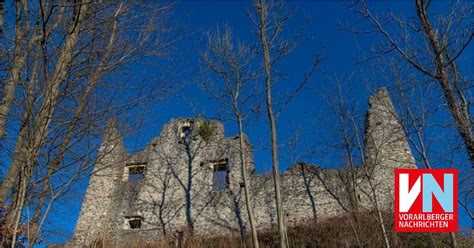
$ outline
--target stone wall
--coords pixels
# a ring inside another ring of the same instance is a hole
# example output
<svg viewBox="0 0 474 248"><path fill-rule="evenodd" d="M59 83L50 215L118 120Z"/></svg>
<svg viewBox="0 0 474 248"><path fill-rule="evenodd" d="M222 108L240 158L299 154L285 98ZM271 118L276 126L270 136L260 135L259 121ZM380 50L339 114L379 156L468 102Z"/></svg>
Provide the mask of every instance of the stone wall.
<svg viewBox="0 0 474 248"><path fill-rule="evenodd" d="M114 121L110 121L104 134L104 140L98 151L98 155L96 165L91 176L88 188L81 209L79 218L76 225L74 238L76 243L84 243L101 234L108 229L107 225L110 213L115 204L114 193L120 184L121 175L121 170L123 167L123 162L126 158L126 152L122 142L122 138L116 129Z"/></svg>
<svg viewBox="0 0 474 248"><path fill-rule="evenodd" d="M412 154L400 121L391 101L386 88L382 88L369 98L369 108L367 114L365 132L365 146L364 159L365 169L362 173L370 175L372 187L365 176L362 184L362 188L369 189L373 187L377 194L378 200L384 208L392 208L393 198L394 168L416 168L415 160Z"/></svg>
<svg viewBox="0 0 474 248"><path fill-rule="evenodd" d="M225 138L223 124L198 117L194 119L175 119L166 124L158 137L154 138L143 151L130 155L125 151L119 134L112 121L107 128L94 171L91 178L71 244L88 244L99 234L114 235L118 241L130 234L139 234L151 239L161 235L179 235L183 232L192 230L198 234L215 234L233 232L246 232L248 220L243 194L239 149L239 137ZM370 209L371 196L362 194L373 188L382 206L389 208L391 204L393 168L415 168L412 155L386 90L382 89L370 98L366 126L365 163L355 170L358 190L354 191L347 185L347 177L351 171L346 169L323 169L317 166L300 163L292 166L281 175L283 197L286 221L290 225L323 219L343 214L351 209L354 199L352 192L358 192L358 203ZM245 142L245 155L250 176L252 205L258 228L270 228L276 226L276 215L274 198L273 181L271 175L262 175L254 172L253 157L249 140L244 136ZM228 186L222 191L215 191L213 173L217 161L227 161ZM144 167L143 178L138 180L128 180L128 171L137 166ZM131 218L140 219L142 227L132 230L129 222Z"/></svg>

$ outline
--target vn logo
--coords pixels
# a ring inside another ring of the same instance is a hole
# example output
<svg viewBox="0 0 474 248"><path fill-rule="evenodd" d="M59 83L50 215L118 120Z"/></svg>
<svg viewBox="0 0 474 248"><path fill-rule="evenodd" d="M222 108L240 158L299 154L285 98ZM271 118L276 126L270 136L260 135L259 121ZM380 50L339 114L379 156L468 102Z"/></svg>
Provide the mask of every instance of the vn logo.
<svg viewBox="0 0 474 248"><path fill-rule="evenodd" d="M457 195L457 185L458 177L457 170L453 169L395 169L395 232L456 232L458 228Z"/></svg>

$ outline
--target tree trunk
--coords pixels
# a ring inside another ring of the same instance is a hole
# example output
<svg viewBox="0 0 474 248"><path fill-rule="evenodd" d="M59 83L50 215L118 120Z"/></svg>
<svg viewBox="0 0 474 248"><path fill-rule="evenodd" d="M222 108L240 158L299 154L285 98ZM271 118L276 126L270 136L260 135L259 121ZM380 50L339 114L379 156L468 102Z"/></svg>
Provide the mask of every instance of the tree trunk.
<svg viewBox="0 0 474 248"><path fill-rule="evenodd" d="M28 180L22 179L24 180L19 180L20 184L19 187L18 196L13 208L15 211L10 212L8 216L7 217L7 226L12 226L13 228L12 240L11 244L11 248L15 248L16 246L16 242L18 229L22 213L22 210L24 206L28 184ZM31 169L33 168L24 168L23 171L24 175L21 176L24 177L29 178L31 175Z"/></svg>
<svg viewBox="0 0 474 248"><path fill-rule="evenodd" d="M36 208L31 222L33 226L36 225L39 219L39 215L48 195L47 193L50 188L50 183L52 175L58 168L64 157L77 124L79 121L88 102L90 93L91 93L98 82L104 71L109 57L112 51L116 36L117 24L117 20L115 20L112 29L107 47L99 65L94 72L85 90L80 99L79 104L75 112L61 145L60 150L48 168L47 174L42 184L42 190L39 196L38 204ZM115 18L117 18L122 10L123 2L121 2L115 13ZM35 231L39 233L39 230Z"/></svg>
<svg viewBox="0 0 474 248"><path fill-rule="evenodd" d="M450 232L449 234L452 248L453 247L458 247L456 236L454 232Z"/></svg>
<svg viewBox="0 0 474 248"><path fill-rule="evenodd" d="M459 134L463 140L468 153L468 156L471 164L474 164L474 135L472 131L471 124L472 121L467 108L467 104L460 104L456 95L450 83L448 68L450 65L445 63L443 53L435 31L431 25L427 15L424 0L416 0L417 14L426 36L428 39L434 54L434 62L436 66L436 78L440 84L449 109L454 120ZM458 247L454 233L450 233L451 243L452 247ZM466 100L465 99L462 92L458 88L458 93L461 103ZM453 64L453 74L455 78L457 75L456 68ZM451 63L455 63L455 61L451 61Z"/></svg>
<svg viewBox="0 0 474 248"><path fill-rule="evenodd" d="M267 112L270 128L272 159L272 165L274 183L276 207L277 213L278 229L280 240L280 248L287 248L287 240L284 216L281 193L281 187L279 170L278 151L277 136L276 123L272 107L271 78L271 64L270 49L266 34L266 21L268 13L266 13L265 2L266 1L262 0L260 6L257 10L259 17L260 17L259 30L260 39L264 54L265 77L266 95L266 104Z"/></svg>
<svg viewBox="0 0 474 248"><path fill-rule="evenodd" d="M28 127L27 126L29 121L30 115L29 111L25 111L19 133L16 142L16 146L13 155L14 160L13 160L8 172L3 181L0 187L0 208L3 208L6 200L10 194L10 191L14 185L17 178L18 173L20 169L20 165L23 161L26 156L26 150L24 144L25 139L27 134Z"/></svg>
<svg viewBox="0 0 474 248"><path fill-rule="evenodd" d="M20 75L27 58L29 54L37 40L38 36L36 36L34 31L32 37L28 41L26 47L22 47L25 38L24 35L25 33L23 29L24 24L22 20L23 4L18 0L16 3L16 12L15 35L13 58L13 62L8 78L5 83L3 96L0 105L0 139L4 137L6 132L6 122L10 109L10 107L14 99L15 91L17 82L20 80ZM1 0L3 6L3 0ZM25 12L24 15L28 15Z"/></svg>
<svg viewBox="0 0 474 248"><path fill-rule="evenodd" d="M72 61L74 48L77 41L82 21L85 17L85 13L87 9L87 3L82 2L78 6L77 17L77 21L72 28L67 38L59 56L54 73L47 85L45 93L44 101L38 114L35 120L32 134L29 139L25 141L25 145L17 142L14 155L18 151L25 150L25 157L21 156L13 156L11 164L8 174L7 179L15 178L20 170L34 164L37 158L40 149L45 138L47 137L49 124L51 123L52 117L59 92L59 86L66 79L68 68ZM2 207L8 195L10 190L14 185L15 180L4 180L0 189L0 207ZM28 175L21 180L29 180L32 175Z"/></svg>
<svg viewBox="0 0 474 248"><path fill-rule="evenodd" d="M372 194L374 206L376 211L377 211L377 216L384 240L386 248L390 248L390 245L384 221L380 207L378 202L376 189L372 183L371 175L369 173L366 166L363 166L365 174L366 177Z"/></svg>
<svg viewBox="0 0 474 248"><path fill-rule="evenodd" d="M454 120L459 134L463 140L468 153L471 164L474 164L474 135L471 126L471 118L466 104L462 104L464 97L461 91L458 89L459 100L461 104L458 102L458 98L450 82L448 69L451 64L446 64L441 46L435 31L431 25L427 15L424 0L416 0L417 14L429 43L434 54L434 58L433 59L436 66L436 79L440 84L449 109ZM453 71L453 75L456 76L457 72ZM455 61L451 61L450 63L455 63ZM455 70L455 66L451 67Z"/></svg>
<svg viewBox="0 0 474 248"><path fill-rule="evenodd" d="M247 169L246 160L244 152L245 146L244 148L243 135L242 117L239 113L237 117L238 122L239 134L239 144L240 148L239 151L241 162L242 176L243 180L244 190L246 205L247 210L249 219L249 223L252 235L252 240L254 248L258 248L259 246L258 238L255 220L251 204L250 197L247 175L248 170Z"/></svg>

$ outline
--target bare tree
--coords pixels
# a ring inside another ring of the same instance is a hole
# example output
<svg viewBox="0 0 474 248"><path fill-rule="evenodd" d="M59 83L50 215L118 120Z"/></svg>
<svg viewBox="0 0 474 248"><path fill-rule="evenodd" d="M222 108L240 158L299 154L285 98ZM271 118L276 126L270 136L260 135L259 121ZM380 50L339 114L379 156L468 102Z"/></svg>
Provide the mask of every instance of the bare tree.
<svg viewBox="0 0 474 248"><path fill-rule="evenodd" d="M165 25L168 13L173 4L142 4L134 5L119 1L100 3L79 1L69 4L64 2L60 3L17 1L12 11L16 12L14 27L4 26L2 39L6 43L2 54L6 54L5 81L2 90L3 95L0 107L0 137L7 135L17 135L2 140L15 149L9 156L11 162L8 166L8 172L1 184L0 193L0 207L6 211L6 225L13 230L11 246L15 245L17 233L24 207L37 203L31 220L26 221L34 227L30 238L36 238L53 202L63 195L72 184L79 179L93 161L88 156L96 149L90 147L96 136L94 128L105 120L108 116L115 115L121 110L135 107L142 103L153 101L164 95L163 85L159 80L143 86L148 93L127 94L131 98L113 99L121 87L110 87L114 73L119 73L118 69L147 57L161 57L165 55L163 48L169 46L175 37L158 38L158 35L170 31ZM59 181L57 175L60 171L71 177ZM143 28L143 22L149 22L149 27Z"/></svg>
<svg viewBox="0 0 474 248"><path fill-rule="evenodd" d="M221 101L224 105L224 111L231 112L238 128L239 136L239 150L241 170L245 197L245 202L248 215L250 228L252 235L253 247L259 247L255 218L253 213L250 195L250 185L248 179L248 175L249 171L247 165L245 138L243 122L249 119L249 112L248 108L255 108L256 97L260 95L260 91L254 83L257 78L257 72L254 61L253 54L250 47L241 42L234 43L232 35L232 30L226 26L222 32L218 28L215 34L207 34L207 50L202 54L202 58L207 70L211 71L219 80L224 85L220 87L214 84L210 85L207 81L204 86L213 98Z"/></svg>
<svg viewBox="0 0 474 248"><path fill-rule="evenodd" d="M417 164L429 169L436 168L451 167L456 167L460 169L458 201L459 205L465 209L469 218L473 220L473 215L471 207L472 199L470 196L472 188L468 182L472 176L472 172L462 164L470 165L470 162L455 158L457 154L463 151L463 145L457 137L451 138L452 136L456 136L455 130L445 127L450 125L450 120L439 120L439 116L444 114L444 109L440 101L442 101L442 95L437 91L432 88L437 86L431 83L421 82L420 76L412 72L410 67L402 63L398 63L398 59L387 60L386 58L379 58L378 60L384 60L386 65L386 72L382 72L383 79L383 83L390 87L396 109L399 114L397 117L403 128L414 154ZM442 151L437 150L436 146L442 144ZM434 242L432 235L430 235L430 239Z"/></svg>
<svg viewBox="0 0 474 248"><path fill-rule="evenodd" d="M271 69L272 63L270 50L273 45L271 43L274 37L268 38L267 35L269 23L270 5L267 5L265 1L255 1L254 3L259 20L259 32L258 34L263 48L264 56L265 76L266 98L266 105L270 129L272 160L272 164L274 185L276 206L277 214L278 228L280 240L280 247L284 248L287 247L287 239L286 226L284 218L284 213L281 194L281 187L279 167L278 149L276 123L273 109L271 89L272 84L271 83ZM281 27L277 27L274 28L277 32ZM277 23L277 25L282 25L282 23Z"/></svg>
<svg viewBox="0 0 474 248"><path fill-rule="evenodd" d="M417 15L411 18L391 12L380 16L372 10L365 1L361 0L355 8L356 13L370 22L370 32L379 34L383 42L375 48L373 57L379 57L388 58L394 54L401 61L409 67L413 73L419 75L418 84L435 82L438 87L429 87L433 91L440 91L458 134L461 139L471 165L474 163L474 138L472 114L471 110L472 102L468 99L472 94L472 78L458 66L471 45L474 37L473 27L470 18L473 11L473 5L464 1L457 1L450 3L444 12L437 14L430 12L432 1L418 0L414 1L414 9ZM451 234L453 247L457 246L455 236ZM422 151L421 156L426 158L428 154L423 154L423 147L416 147ZM428 159L422 162L427 167ZM431 109L436 106L438 105L430 105Z"/></svg>
<svg viewBox="0 0 474 248"><path fill-rule="evenodd" d="M283 104L278 112L274 108L274 100L272 97L272 88L277 80L275 73L275 64L283 58L291 54L299 42L299 35L291 36L285 36L283 31L286 26L291 14L284 2L276 1L255 0L253 3L255 11L254 14L250 13L250 16L256 28L256 34L260 49L256 53L262 57L262 67L266 97L266 106L271 144L272 160L272 167L274 184L278 226L281 247L287 247L288 243L286 231L286 226L284 218L284 212L281 195L281 185L279 171L279 165L277 131L276 122L279 114L284 108L301 90L305 89L306 84L310 81L314 72L321 61L321 56L316 56L309 72L304 77L302 81L296 85L294 89L283 102Z"/></svg>
<svg viewBox="0 0 474 248"><path fill-rule="evenodd" d="M390 222L385 213L391 211L393 199L391 197L393 188L389 186L393 180L390 179L392 163L412 169L416 164L410 153L404 155L403 151L409 151L408 140L401 121L390 99L386 90L382 88L369 98L369 109L366 115L359 111L355 102L351 97L350 90L343 86L339 78L334 81L335 89L331 89L332 94L327 94L323 96L329 107L332 130L329 145L330 153L335 155L334 159L339 159L342 163L342 169L338 171L338 180L344 189L340 190L330 186L331 178L326 178L321 175L317 175L324 187L337 202L352 218L355 223L353 230L359 244L364 243L361 239L359 221L366 213L370 213L378 223L380 228L380 233L384 246L391 247L389 230L386 224ZM382 171L389 171L388 175ZM364 129L364 116L365 118L365 132Z"/></svg>
<svg viewBox="0 0 474 248"><path fill-rule="evenodd" d="M468 15L472 14L473 8L471 4L459 1L451 5L450 13L445 15L431 16L429 12L430 1L416 0L415 5L417 16L417 21L412 20L406 21L392 13L382 19L371 12L366 2L362 0L358 13L369 20L374 28L385 40L386 44L377 53L378 57L393 51L416 71L429 79L438 83L443 93L445 100L458 132L464 143L470 162L474 164L474 136L472 128L472 120L470 109L471 103L465 95L470 95L469 90L472 86L472 81L464 77L457 65L458 61L470 45L474 37L473 27L469 23ZM401 27L400 34L396 39L387 28L384 23L391 23Z"/></svg>
<svg viewBox="0 0 474 248"><path fill-rule="evenodd" d="M334 160L341 160L335 164L342 163L341 168L335 176L326 175L320 172L316 174L324 188L336 201L347 214L350 218L351 228L356 238L358 245L363 246L363 240L361 240L360 225L359 221L360 217L360 212L364 210L360 205L359 192L360 182L361 178L360 167L362 163L364 147L362 132L363 127L361 124L363 115L359 112L356 107L349 91L343 84L340 78L329 79L332 83L331 94L321 94L329 108L330 114L327 115L330 120L324 124L332 127L330 133L331 137L326 149L323 149L325 153L333 154L336 156L329 159ZM331 180L335 180L341 184L337 187L331 186ZM319 156L321 152L316 152ZM345 80L350 81L350 78Z"/></svg>

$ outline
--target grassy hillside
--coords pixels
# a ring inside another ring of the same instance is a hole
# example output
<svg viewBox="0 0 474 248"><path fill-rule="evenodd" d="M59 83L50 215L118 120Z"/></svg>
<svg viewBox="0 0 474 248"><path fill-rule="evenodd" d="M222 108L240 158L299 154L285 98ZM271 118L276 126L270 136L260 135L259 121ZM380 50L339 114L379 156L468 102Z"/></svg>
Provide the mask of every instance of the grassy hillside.
<svg viewBox="0 0 474 248"><path fill-rule="evenodd" d="M384 247L384 242L380 230L380 225L370 213L358 215L356 222L355 218L344 217L332 218L316 224L309 220L307 224L290 227L288 229L288 237L290 247ZM127 243L119 243L105 237L97 240L93 246L98 248L103 247L157 247L164 248L179 247L214 248L221 247L230 248L251 247L251 236L245 236L243 242L238 233L221 236L209 236L205 237L184 235L184 237L179 239L175 238L169 238L150 241L146 241L139 237L127 239ZM394 233L391 215L386 214L385 219L388 223L386 224L390 237L390 242L393 247L450 247L450 240L447 233ZM277 230L261 230L259 233L259 240L262 247L278 247L278 237ZM458 235L458 243L460 247L473 247L474 243L472 239Z"/></svg>

